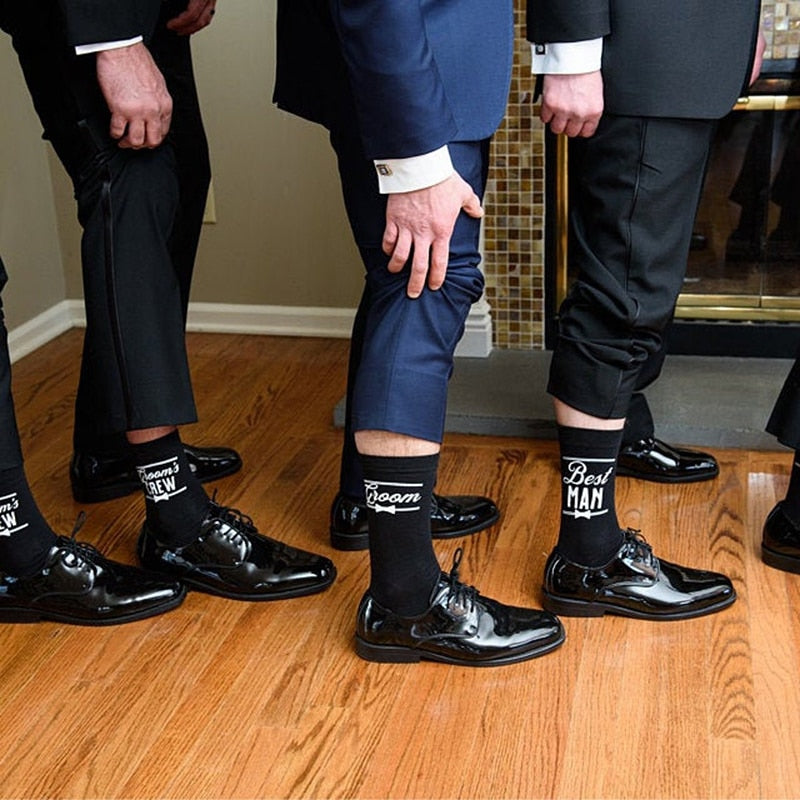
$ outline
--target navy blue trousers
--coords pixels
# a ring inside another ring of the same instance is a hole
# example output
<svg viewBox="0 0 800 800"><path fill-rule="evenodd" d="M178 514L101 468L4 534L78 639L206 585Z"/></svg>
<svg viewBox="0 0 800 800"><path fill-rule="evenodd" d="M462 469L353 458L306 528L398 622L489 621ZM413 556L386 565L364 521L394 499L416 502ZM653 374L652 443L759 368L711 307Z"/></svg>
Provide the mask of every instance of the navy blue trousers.
<svg viewBox="0 0 800 800"><path fill-rule="evenodd" d="M453 367L453 353L462 334L470 306L482 296L484 278L478 267L480 222L462 213L457 220L451 241L448 269L444 285L436 292L426 288L418 299L410 299L406 293L410 267L395 275L387 270L388 258L381 250L387 198L379 194L374 166L365 155L355 132L331 131L331 142L336 152L347 215L366 271L364 288L352 333L348 379L344 452L342 462L341 491L356 498L364 492L352 434L359 430L385 430L435 442L443 439L448 383ZM449 144L454 167L481 198L486 184L489 140L478 142L459 142Z"/></svg>

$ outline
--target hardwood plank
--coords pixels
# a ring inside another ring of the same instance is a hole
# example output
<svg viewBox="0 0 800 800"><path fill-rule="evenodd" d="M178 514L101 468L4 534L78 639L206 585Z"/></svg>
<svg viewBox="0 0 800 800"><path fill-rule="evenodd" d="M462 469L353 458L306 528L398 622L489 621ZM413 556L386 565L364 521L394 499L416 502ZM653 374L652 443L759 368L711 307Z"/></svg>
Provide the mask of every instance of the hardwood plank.
<svg viewBox="0 0 800 800"><path fill-rule="evenodd" d="M344 392L347 341L190 333L188 341L201 421L183 430L187 442L236 445L244 457L244 470L216 485L219 500L250 514L263 532L332 557L340 574L331 590L313 597L273 603L240 603L191 592L182 607L161 617L115 628L93 629L50 624L0 626L0 710L4 724L4 746L0 752L0 798L355 798L745 798L800 797L800 577L769 569L760 560L761 527L766 514L787 489L791 453L715 449L722 471L717 481L671 487L621 478L616 486L620 523L641 529L661 558L726 572L733 578L739 599L723 613L689 621L659 624L618 618L564 618L567 640L557 652L506 668L467 669L435 664L401 665L364 663L354 655L352 644L356 606L369 581L367 552L335 552L328 543L329 505L337 487L341 432L332 426L332 409ZM449 569L456 549L462 547L461 578L501 601L538 606L544 562L556 539L560 509L557 442L451 434L445 439L437 492L491 495L502 509L501 520L484 534L434 543L443 569ZM28 474L41 509L59 530L68 534L81 507L72 501L67 480L73 407L82 335L72 330L14 365L14 386ZM131 563L143 514L142 499L136 495L92 506L80 535L114 557Z"/></svg>

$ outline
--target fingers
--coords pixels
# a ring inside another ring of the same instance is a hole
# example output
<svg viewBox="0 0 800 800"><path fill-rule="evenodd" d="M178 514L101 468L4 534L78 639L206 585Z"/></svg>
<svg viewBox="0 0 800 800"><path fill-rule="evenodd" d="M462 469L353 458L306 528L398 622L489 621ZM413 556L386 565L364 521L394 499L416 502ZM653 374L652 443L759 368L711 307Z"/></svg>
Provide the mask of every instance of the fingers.
<svg viewBox="0 0 800 800"><path fill-rule="evenodd" d="M211 22L215 13L216 0L191 0L186 8L181 14L167 22L167 28L180 35L190 35L208 26Z"/></svg>
<svg viewBox="0 0 800 800"><path fill-rule="evenodd" d="M102 51L97 55L96 64L98 82L110 112L109 134L118 141L120 147L130 148L157 147L167 135L171 122L173 103L164 78L146 47L141 42L130 46Z"/></svg>
<svg viewBox="0 0 800 800"><path fill-rule="evenodd" d="M414 250L410 274L407 286L407 295L411 298L415 298L420 296L425 286L429 271L429 251L427 247L418 246Z"/></svg>
<svg viewBox="0 0 800 800"><path fill-rule="evenodd" d="M444 283L447 271L449 256L449 252L448 243L441 240L435 240L432 245L430 259L430 265L428 269L428 287L432 290L438 290Z"/></svg>
<svg viewBox="0 0 800 800"><path fill-rule="evenodd" d="M596 132L603 112L603 84L601 72L597 71L588 73L570 75L546 75L544 79L540 115L542 122L549 127L554 134L565 134L571 137L590 137Z"/></svg>
<svg viewBox="0 0 800 800"><path fill-rule="evenodd" d="M463 209L468 215L474 218L481 218L486 214L477 195L473 193L472 194L468 201L464 204Z"/></svg>
<svg viewBox="0 0 800 800"><path fill-rule="evenodd" d="M396 273L402 271L409 259L413 242L412 234L407 230L398 231L393 246L384 252L391 257L388 263L388 271Z"/></svg>
<svg viewBox="0 0 800 800"><path fill-rule="evenodd" d="M152 149L158 147L165 139L171 124L171 103L166 103L167 107L144 116L131 114L127 116L119 113L112 114L110 130L111 136L118 140L118 144L121 148L130 149Z"/></svg>
<svg viewBox="0 0 800 800"><path fill-rule="evenodd" d="M596 132L600 118L584 118L571 116L567 113L556 113L551 109L543 105L540 116L541 120L545 125L549 125L551 131L555 134L565 134L570 137L590 137Z"/></svg>

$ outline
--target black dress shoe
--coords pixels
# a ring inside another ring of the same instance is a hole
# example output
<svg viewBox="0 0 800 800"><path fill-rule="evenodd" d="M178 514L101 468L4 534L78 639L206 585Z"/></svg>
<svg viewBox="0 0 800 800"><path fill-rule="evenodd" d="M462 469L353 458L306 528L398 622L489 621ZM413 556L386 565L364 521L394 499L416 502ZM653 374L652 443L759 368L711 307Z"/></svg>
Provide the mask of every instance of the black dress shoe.
<svg viewBox="0 0 800 800"><path fill-rule="evenodd" d="M762 559L768 566L781 570L800 574L800 527L784 513L781 502L777 504L768 515L763 527L762 548Z"/></svg>
<svg viewBox="0 0 800 800"><path fill-rule="evenodd" d="M78 503L96 503L127 495L141 489L141 484L127 454L120 454L103 456L75 451L72 456L70 467L70 478L73 497ZM215 481L238 471L242 465L241 457L234 449L219 447L195 447L184 443L184 448L190 469L201 482Z"/></svg>
<svg viewBox="0 0 800 800"><path fill-rule="evenodd" d="M474 588L459 582L457 569L462 555L458 549L450 574L443 572L431 595L430 606L424 614L413 617L404 617L380 606L368 592L362 597L357 616L356 651L359 656L369 661L410 663L427 660L467 666L497 666L527 660L547 653L560 646L566 637L559 619L545 611L508 606L483 596Z"/></svg>
<svg viewBox="0 0 800 800"><path fill-rule="evenodd" d="M674 620L692 618L724 609L735 601L736 595L730 580L722 574L688 568L660 560L653 555L652 548L636 531L626 530L621 548L609 563L597 568L590 568L571 562L554 550L546 562L544 582L544 607L556 614L588 617L609 614L652 620Z"/></svg>
<svg viewBox="0 0 800 800"><path fill-rule="evenodd" d="M142 565L156 572L169 574L183 581L190 588L229 598L247 600L267 600L297 597L319 592L329 587L335 579L336 569L329 559L293 547L260 534L247 516L234 509L223 507L212 501L210 510L202 523L200 537L184 547L175 547L160 541L158 532L146 521L138 541L137 552Z"/></svg>
<svg viewBox="0 0 800 800"><path fill-rule="evenodd" d="M59 537L57 543L50 549L44 568L34 576L19 578L0 573L0 623L48 620L72 624L98 626L130 622L165 612L178 606L185 597L186 590L180 582L106 559L92 546L67 537Z"/></svg>
<svg viewBox="0 0 800 800"><path fill-rule="evenodd" d="M488 498L479 496L442 496L434 494L432 499L431 516L431 529L433 538L454 538L479 532L494 524L499 518L499 510L493 501ZM332 546L337 549L351 551L368 549L368 521L366 504L362 501L357 501L339 493L334 500L331 509L330 537Z"/></svg>
<svg viewBox="0 0 800 800"><path fill-rule="evenodd" d="M712 479L719 474L719 468L715 458L707 453L690 449L671 446L656 438L645 438L621 449L618 456L616 474L663 483L677 483L701 481Z"/></svg>

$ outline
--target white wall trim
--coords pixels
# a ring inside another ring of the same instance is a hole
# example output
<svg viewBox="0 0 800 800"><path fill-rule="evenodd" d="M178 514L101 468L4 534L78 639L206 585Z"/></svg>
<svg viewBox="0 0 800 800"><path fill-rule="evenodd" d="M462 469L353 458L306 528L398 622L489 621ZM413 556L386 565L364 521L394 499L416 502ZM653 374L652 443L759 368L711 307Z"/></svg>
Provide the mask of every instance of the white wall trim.
<svg viewBox="0 0 800 800"><path fill-rule="evenodd" d="M492 351L492 328L491 307L484 297L483 297L471 307L469 316L466 321L464 333L455 351L455 357L487 358Z"/></svg>
<svg viewBox="0 0 800 800"><path fill-rule="evenodd" d="M187 325L188 331L270 335L349 338L356 309L280 306L204 303L190 303Z"/></svg>
<svg viewBox="0 0 800 800"><path fill-rule="evenodd" d="M188 331L268 335L349 338L356 309L314 307L296 307L203 303L190 303L187 326ZM9 347L12 363L30 353L73 327L85 327L86 323L83 300L64 300L9 333ZM488 303L482 300L473 306L466 323L465 332L456 351L456 357L487 357L491 351L491 318Z"/></svg>
<svg viewBox="0 0 800 800"><path fill-rule="evenodd" d="M73 327L85 326L85 321L82 301L73 301L65 300L60 302L23 324L8 332L8 345L12 363L37 349Z"/></svg>

